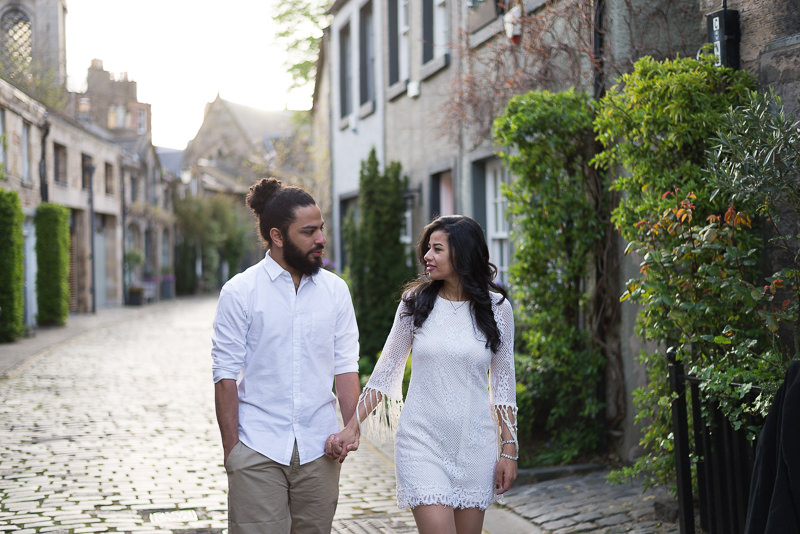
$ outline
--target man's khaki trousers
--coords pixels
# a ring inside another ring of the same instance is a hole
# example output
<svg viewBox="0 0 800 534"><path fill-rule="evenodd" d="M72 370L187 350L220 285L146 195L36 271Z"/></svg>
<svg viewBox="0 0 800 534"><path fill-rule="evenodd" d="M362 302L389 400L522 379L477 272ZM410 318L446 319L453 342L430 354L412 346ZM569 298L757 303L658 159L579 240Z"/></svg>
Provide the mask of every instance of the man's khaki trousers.
<svg viewBox="0 0 800 534"><path fill-rule="evenodd" d="M289 534L330 534L338 498L340 465L338 461L324 456L300 466L296 443L290 465L285 466L273 461L239 442L234 446L225 465L229 483L228 502L229 534Z"/></svg>

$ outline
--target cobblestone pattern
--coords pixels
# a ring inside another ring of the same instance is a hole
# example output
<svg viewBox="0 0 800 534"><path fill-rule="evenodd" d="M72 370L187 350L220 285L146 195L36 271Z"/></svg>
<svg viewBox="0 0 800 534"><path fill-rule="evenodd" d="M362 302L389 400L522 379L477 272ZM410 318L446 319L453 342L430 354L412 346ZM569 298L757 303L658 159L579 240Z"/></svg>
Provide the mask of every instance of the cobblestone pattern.
<svg viewBox="0 0 800 534"><path fill-rule="evenodd" d="M665 490L645 490L639 484L611 485L605 481L606 471L543 482L511 489L505 497L505 506L546 532L556 534L591 532L598 534L679 534L680 530L677 524L660 522L655 519L653 503L656 499L669 499Z"/></svg>
<svg viewBox="0 0 800 534"><path fill-rule="evenodd" d="M226 531L226 478L221 462L221 447L215 419L210 366L210 335L215 301L208 298L190 306L153 306L151 313L113 327L91 331L58 346L0 385L0 532L32 533L151 532L214 533ZM414 532L411 512L397 509L394 500L394 472L390 461L371 446L363 447L344 464L334 532Z"/></svg>
<svg viewBox="0 0 800 534"><path fill-rule="evenodd" d="M210 337L215 299L193 299L188 302L161 303L134 310L122 309L113 311L122 320L114 327L98 315L94 330L87 317L78 335L37 354L29 363L0 379L0 532L37 533L147 532L222 533L227 528L226 482L215 415L210 367ZM503 507L526 519L530 527L487 522L485 534L526 534L577 532L659 534L678 533L676 525L661 525L652 518L655 492L643 492L638 486L608 486L600 473L538 483L511 489ZM339 505L333 523L333 533L402 534L417 532L411 511L396 508L392 448L363 441L360 449L346 460L341 473ZM6 346L0 346L0 360L8 360ZM22 354L24 347L16 344L12 352Z"/></svg>

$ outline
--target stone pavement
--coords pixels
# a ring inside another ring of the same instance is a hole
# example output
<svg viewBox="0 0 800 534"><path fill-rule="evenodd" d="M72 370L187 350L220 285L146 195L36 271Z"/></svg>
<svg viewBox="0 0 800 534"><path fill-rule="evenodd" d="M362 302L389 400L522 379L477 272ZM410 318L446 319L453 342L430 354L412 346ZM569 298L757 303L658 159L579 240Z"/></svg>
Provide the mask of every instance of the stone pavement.
<svg viewBox="0 0 800 534"><path fill-rule="evenodd" d="M95 315L70 315L67 327L39 329L33 337L0 346L0 532L38 533L147 532L216 533L226 531L226 481L215 419L209 355L211 325L216 299L204 297L162 302L151 306L102 309ZM586 473L525 469L502 505L494 505L487 511L484 532L491 534L519 534L580 532L661 534L679 532L676 524L660 524L653 519L653 502L666 497L662 491L643 492L640 486L609 486L604 479L604 471ZM342 466L340 498L333 529L335 533L385 534L417 532L410 512L396 508L394 497L394 473L391 448L365 442Z"/></svg>

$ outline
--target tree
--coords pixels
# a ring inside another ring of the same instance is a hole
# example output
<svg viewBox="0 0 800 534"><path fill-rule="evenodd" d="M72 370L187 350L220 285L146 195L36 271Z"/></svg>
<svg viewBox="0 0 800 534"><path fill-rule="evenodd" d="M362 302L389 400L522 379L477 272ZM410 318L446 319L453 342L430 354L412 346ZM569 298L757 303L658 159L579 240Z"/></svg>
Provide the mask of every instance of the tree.
<svg viewBox="0 0 800 534"><path fill-rule="evenodd" d="M276 36L278 42L283 44L288 52L286 63L288 72L292 75L293 88L300 88L313 83L316 75L317 59L319 55L321 38L323 34L322 28L327 26L329 17L326 13L328 2L324 0L282 0L275 3L275 13L273 19L278 25Z"/></svg>
<svg viewBox="0 0 800 534"><path fill-rule="evenodd" d="M368 157L361 165L358 207L358 220L351 214L345 245L349 259L349 272L355 309L359 326L361 359L359 365L362 373L369 374L377 361L377 357L391 328L403 284L409 280L412 272L408 266L405 247L400 238L405 208L404 192L407 180L401 176L401 165L396 162L389 164L381 174L375 151L373 147Z"/></svg>
<svg viewBox="0 0 800 534"><path fill-rule="evenodd" d="M602 284L608 277L603 268L615 252L609 219L611 196L602 176L588 164L596 150L592 126L595 104L587 94L571 90L560 93L536 91L512 98L504 113L495 121L494 138L501 147L501 156L515 178L505 192L514 224L513 236L515 255L511 270L517 314L527 356L518 356L518 396L528 408L527 418L537 422L522 428L532 435L520 434L523 439L532 440L534 432L546 431L548 444L536 449L535 462L550 464L568 463L583 455L595 453L603 442L603 429L618 430L624 414L624 402L615 403L614 420L604 421L601 393L605 367L613 371L608 376L622 376L619 345L607 340L618 305L616 287ZM612 384L619 387L606 396L614 400L624 393L621 384ZM595 284L585 284L586 279L595 279Z"/></svg>
<svg viewBox="0 0 800 534"><path fill-rule="evenodd" d="M702 400L719 403L722 398L715 393L730 388L730 382L748 383L751 361L727 347L732 335L751 343L759 351L768 350L772 342L761 327L758 310L763 304L757 283L760 247L749 216L752 206L728 206L723 198L712 199L713 186L706 175L707 153L729 107L743 103L755 83L745 72L716 67L713 55L704 55L699 60L684 58L660 62L647 57L637 61L632 72L622 77L618 86L600 101L593 125L604 148L594 162L616 174L612 187L620 193L620 200L611 218L628 245L626 252L636 253L641 260L639 276L628 281L622 298L641 305L635 333L658 347L653 351L643 350L640 359L648 374L648 385L635 391L636 420L644 429L640 443L647 452L632 468L623 469L622 474L646 475L648 483L668 483L674 478L670 404L672 398L666 379L667 363L664 352L673 345L689 373L713 379L715 385Z"/></svg>
<svg viewBox="0 0 800 534"><path fill-rule="evenodd" d="M32 63L22 68L11 63L7 64L0 63L0 76L24 91L35 99L56 110L63 110L68 102L68 93L66 88L53 71L45 68L37 63Z"/></svg>
<svg viewBox="0 0 800 534"><path fill-rule="evenodd" d="M180 293L193 292L192 282L196 281L194 273L194 263L199 256L202 262L202 291L215 288L225 281L221 279L222 260L227 263L229 277L241 271L241 262L245 251L249 245L256 242L253 226L247 223L248 218L244 207L239 205L230 197L218 195L208 197L186 197L175 202L174 210L181 236L176 249L176 286Z"/></svg>
<svg viewBox="0 0 800 534"><path fill-rule="evenodd" d="M462 29L458 41L450 44L455 50L453 56L463 62L463 67L455 70L451 85L451 97L443 108L440 124L444 135L463 135L475 147L490 136L494 119L501 114L512 96L534 90L560 91L572 87L589 87L593 84L596 99L604 93L606 82L629 70L636 60L647 54L657 57L674 57L679 54L693 54L701 45L694 23L701 15L693 4L678 0L666 0L658 2L621 2L611 12L603 0L562 0L544 2L534 10L522 15L520 22L522 36L514 42L502 32L479 46L474 46L466 29ZM615 24L614 34L628 40L624 46L605 46L606 30L604 25ZM509 0L514 4L527 4L518 0Z"/></svg>

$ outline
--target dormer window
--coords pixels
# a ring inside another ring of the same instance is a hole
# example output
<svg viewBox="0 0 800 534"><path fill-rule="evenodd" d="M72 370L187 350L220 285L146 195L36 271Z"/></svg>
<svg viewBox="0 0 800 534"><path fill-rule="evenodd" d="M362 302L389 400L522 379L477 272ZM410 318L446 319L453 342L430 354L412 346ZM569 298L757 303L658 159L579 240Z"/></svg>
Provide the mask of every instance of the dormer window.
<svg viewBox="0 0 800 534"><path fill-rule="evenodd" d="M11 78L29 73L32 61L32 26L29 18L24 12L18 9L11 9L4 13L0 19L0 63Z"/></svg>

